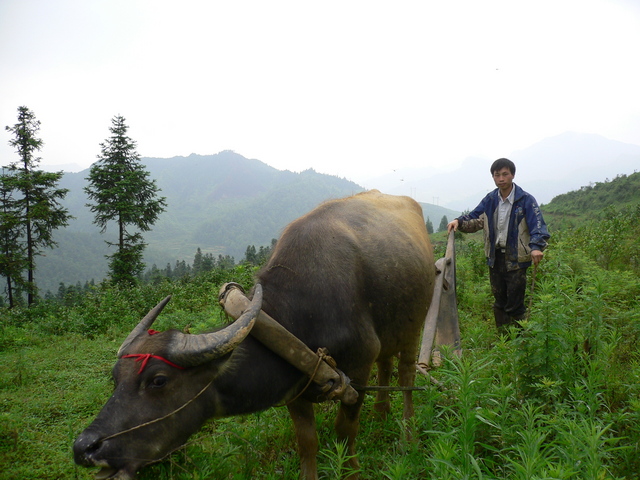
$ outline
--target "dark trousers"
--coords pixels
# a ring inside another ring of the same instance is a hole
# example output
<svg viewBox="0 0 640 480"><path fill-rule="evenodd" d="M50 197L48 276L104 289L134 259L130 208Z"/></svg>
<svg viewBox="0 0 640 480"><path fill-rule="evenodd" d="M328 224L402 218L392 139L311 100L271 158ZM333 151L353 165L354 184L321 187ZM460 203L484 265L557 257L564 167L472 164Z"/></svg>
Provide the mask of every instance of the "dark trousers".
<svg viewBox="0 0 640 480"><path fill-rule="evenodd" d="M502 329L511 324L517 324L517 320L525 319L526 311L525 301L526 283L526 268L508 271L505 262L505 254L498 249L496 255L494 266L490 268L490 282L494 299L494 314L497 328Z"/></svg>

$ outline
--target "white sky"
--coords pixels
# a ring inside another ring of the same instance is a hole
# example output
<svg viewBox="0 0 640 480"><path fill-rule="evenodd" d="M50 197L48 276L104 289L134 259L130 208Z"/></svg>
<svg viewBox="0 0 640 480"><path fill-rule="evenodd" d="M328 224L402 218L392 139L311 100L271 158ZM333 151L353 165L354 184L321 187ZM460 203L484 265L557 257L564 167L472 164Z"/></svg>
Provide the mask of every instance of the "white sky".
<svg viewBox="0 0 640 480"><path fill-rule="evenodd" d="M124 115L140 155L162 157L212 154L228 149L280 169L299 171L309 168L358 181L402 167L425 166L447 170L474 154L494 159L565 131L600 134L612 139L640 145L640 2L636 0L533 0L310 1L72 0L0 0L0 127L16 124L18 106L27 105L41 122L42 166L76 163L85 168L95 161L114 115ZM0 135L0 165L17 159L8 143L11 135L2 128Z"/></svg>

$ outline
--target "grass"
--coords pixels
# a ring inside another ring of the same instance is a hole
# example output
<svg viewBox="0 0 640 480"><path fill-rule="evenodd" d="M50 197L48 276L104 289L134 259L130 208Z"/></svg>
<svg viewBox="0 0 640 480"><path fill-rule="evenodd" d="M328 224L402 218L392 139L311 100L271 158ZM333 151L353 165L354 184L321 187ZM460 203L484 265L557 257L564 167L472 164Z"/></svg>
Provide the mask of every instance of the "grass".
<svg viewBox="0 0 640 480"><path fill-rule="evenodd" d="M88 478L76 473L70 447L77 432L90 421L102 404L110 388L110 375L114 354L114 344L103 339L92 340L75 335L57 336L40 335L36 332L24 329L18 338L16 330L9 332L3 327L2 335L4 340L13 333L13 347L0 352L0 401L2 405L0 420L0 478Z"/></svg>
<svg viewBox="0 0 640 480"><path fill-rule="evenodd" d="M476 267L474 246L467 257L463 250L458 260L460 313L463 353L461 358L446 355L444 365L431 373L445 386L439 390L422 377L417 382L429 388L414 394L417 415L409 425L415 433L410 441L402 434L400 393L392 394L392 415L384 421L373 416L373 396L366 396L358 442L358 454L364 479L637 479L640 466L640 283L637 276L607 271L560 249L549 253L540 269L532 315L521 333L499 336L492 323L485 272ZM161 286L152 292L107 295L108 312L88 318L79 311L47 312L44 324L35 316L26 322L4 317L0 329L0 479L90 479L95 471L74 466L71 451L73 440L92 420L112 391L110 373L117 349L134 321L131 312L146 308L166 294ZM299 470L294 434L285 408L274 408L261 413L208 422L186 445L165 460L140 471L141 480L232 479L297 479ZM171 285L176 294L158 327L188 326L202 330L217 315L211 285ZM336 443L332 427L336 406L330 403L317 406L320 445L319 466L321 479L340 479L345 452L343 445ZM56 326L56 317L62 325L77 318L89 330L63 334ZM206 290L208 298L195 306L190 298L201 297Z"/></svg>

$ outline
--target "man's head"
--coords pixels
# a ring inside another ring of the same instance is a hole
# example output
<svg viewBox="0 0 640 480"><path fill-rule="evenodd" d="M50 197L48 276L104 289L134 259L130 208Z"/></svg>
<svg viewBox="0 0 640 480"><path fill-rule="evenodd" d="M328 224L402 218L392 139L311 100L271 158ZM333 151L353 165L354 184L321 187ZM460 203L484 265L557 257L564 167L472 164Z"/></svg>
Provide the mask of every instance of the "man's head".
<svg viewBox="0 0 640 480"><path fill-rule="evenodd" d="M501 158L492 163L491 170L492 176L496 186L498 187L503 198L506 198L512 190L514 176L516 168L513 162L505 158Z"/></svg>
<svg viewBox="0 0 640 480"><path fill-rule="evenodd" d="M492 176L494 175L496 171L500 171L504 168L508 168L512 175L515 176L516 171L516 167L514 163L510 160L506 158L500 158L493 162L490 169Z"/></svg>

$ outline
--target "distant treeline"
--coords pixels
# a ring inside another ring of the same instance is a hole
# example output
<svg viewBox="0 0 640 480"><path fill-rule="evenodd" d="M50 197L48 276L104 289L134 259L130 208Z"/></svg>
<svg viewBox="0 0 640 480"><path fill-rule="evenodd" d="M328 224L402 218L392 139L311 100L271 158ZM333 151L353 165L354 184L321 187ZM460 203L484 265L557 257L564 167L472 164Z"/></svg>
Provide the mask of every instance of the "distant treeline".
<svg viewBox="0 0 640 480"><path fill-rule="evenodd" d="M143 283L150 284L157 283L165 279L174 280L197 275L214 270L232 270L236 265L234 257L229 255L220 255L216 258L212 253L203 253L199 247L194 257L193 263L190 265L183 260L178 262L177 260L173 268L169 262L164 269L158 268L155 264L142 275L140 279ZM273 238L270 246L261 246L256 249L255 245L251 245L247 246L244 257L240 262L242 264L248 264L256 266L261 265L268 259L277 240Z"/></svg>
<svg viewBox="0 0 640 480"><path fill-rule="evenodd" d="M213 254L202 252L198 247L191 264L183 260L177 260L173 266L169 263L163 268L158 268L155 264L137 278L143 284L158 284L164 281L177 281L190 278L213 270L225 271L234 269L236 265L234 257L227 255L220 255L216 258ZM45 300L56 301L68 305L74 305L78 299L97 286L93 279L82 284L78 282L74 285L66 285L61 281L56 293L49 291L44 295ZM260 246L256 249L255 245L247 246L244 258L238 263L258 266L264 264L269 257L278 240L272 239L270 246Z"/></svg>

